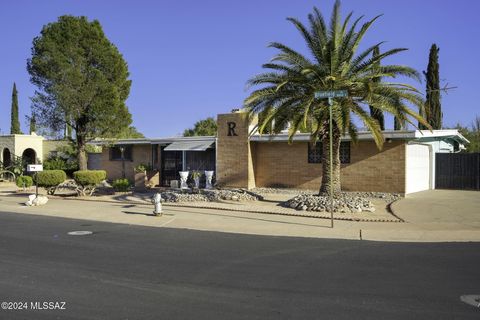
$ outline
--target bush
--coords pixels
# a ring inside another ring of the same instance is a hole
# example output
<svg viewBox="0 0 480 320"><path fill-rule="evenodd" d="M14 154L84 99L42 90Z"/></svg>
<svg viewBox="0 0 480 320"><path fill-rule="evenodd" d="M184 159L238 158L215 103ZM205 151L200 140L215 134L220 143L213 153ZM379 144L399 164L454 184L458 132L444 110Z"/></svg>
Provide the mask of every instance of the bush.
<svg viewBox="0 0 480 320"><path fill-rule="evenodd" d="M83 186L95 186L101 182L106 179L106 171L102 170L81 170L73 173L73 176L76 183Z"/></svg>
<svg viewBox="0 0 480 320"><path fill-rule="evenodd" d="M78 170L78 164L76 160L66 159L59 157L52 157L44 161L43 166L44 170L62 170L66 172L67 176L72 176L73 172Z"/></svg>
<svg viewBox="0 0 480 320"><path fill-rule="evenodd" d="M113 181L112 185L116 192L126 192L129 190L130 186L131 185L129 180L127 179L117 179Z"/></svg>
<svg viewBox="0 0 480 320"><path fill-rule="evenodd" d="M46 188L48 194L53 195L58 185L62 183L66 180L66 173L62 170L45 170L36 173L34 177L35 181L38 186Z"/></svg>
<svg viewBox="0 0 480 320"><path fill-rule="evenodd" d="M18 176L16 180L16 185L20 188L24 188L22 189L29 188L33 185L33 181L32 177L28 176Z"/></svg>
<svg viewBox="0 0 480 320"><path fill-rule="evenodd" d="M96 188L98 184L106 179L106 171L102 170L81 170L73 173L73 177L76 183L80 186L77 191L79 195L86 196L87 192L92 195Z"/></svg>

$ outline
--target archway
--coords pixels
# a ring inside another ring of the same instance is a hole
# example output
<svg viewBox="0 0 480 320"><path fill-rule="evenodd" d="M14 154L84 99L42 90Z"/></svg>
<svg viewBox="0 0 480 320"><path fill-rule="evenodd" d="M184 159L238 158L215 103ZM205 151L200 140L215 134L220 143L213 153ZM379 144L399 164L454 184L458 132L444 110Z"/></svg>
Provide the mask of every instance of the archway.
<svg viewBox="0 0 480 320"><path fill-rule="evenodd" d="M3 168L6 168L10 166L11 164L11 153L9 149L8 148L4 148L2 154Z"/></svg>
<svg viewBox="0 0 480 320"><path fill-rule="evenodd" d="M35 164L36 162L36 154L35 150L31 149L32 148L28 148L24 150L22 154L22 159L24 163L29 164Z"/></svg>

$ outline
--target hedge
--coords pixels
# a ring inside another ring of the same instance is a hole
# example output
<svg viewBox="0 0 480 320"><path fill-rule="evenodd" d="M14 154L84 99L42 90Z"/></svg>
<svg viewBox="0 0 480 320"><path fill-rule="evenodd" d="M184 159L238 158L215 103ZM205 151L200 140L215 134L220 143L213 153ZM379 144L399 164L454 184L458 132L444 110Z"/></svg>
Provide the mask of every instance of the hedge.
<svg viewBox="0 0 480 320"><path fill-rule="evenodd" d="M88 195L91 196L95 191L97 185L101 182L106 179L106 171L102 170L81 170L73 173L73 177L76 183L80 187L77 187L77 191L80 196L84 196Z"/></svg>
<svg viewBox="0 0 480 320"><path fill-rule="evenodd" d="M46 188L48 194L53 195L58 185L62 183L66 180L66 173L62 170L43 170L45 171L40 171L35 174L34 179L38 186Z"/></svg>
<svg viewBox="0 0 480 320"><path fill-rule="evenodd" d="M126 192L129 190L130 186L131 185L129 180L127 179L117 179L113 181L112 185L116 192Z"/></svg>
<svg viewBox="0 0 480 320"><path fill-rule="evenodd" d="M90 186L94 187L95 186L101 182L106 179L106 171L102 170L81 170L73 173L73 177L76 183L79 185L86 187L86 186Z"/></svg>
<svg viewBox="0 0 480 320"><path fill-rule="evenodd" d="M32 186L33 185L33 181L32 177L28 176L25 176L21 175L23 176L18 176L16 180L16 185L20 188L28 188Z"/></svg>
<svg viewBox="0 0 480 320"><path fill-rule="evenodd" d="M55 187L62 183L66 180L66 173L62 170L43 170L45 171L40 171L36 173L34 177L35 177L36 184L41 187L45 187L47 188L51 187Z"/></svg>

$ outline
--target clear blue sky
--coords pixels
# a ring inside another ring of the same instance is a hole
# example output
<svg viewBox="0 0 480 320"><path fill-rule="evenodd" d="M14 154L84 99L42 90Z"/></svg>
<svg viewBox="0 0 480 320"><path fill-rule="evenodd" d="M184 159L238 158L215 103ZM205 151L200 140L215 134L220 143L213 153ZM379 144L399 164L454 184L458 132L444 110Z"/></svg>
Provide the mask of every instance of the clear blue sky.
<svg viewBox="0 0 480 320"><path fill-rule="evenodd" d="M83 15L100 21L108 38L119 48L128 63L132 81L131 93L127 103L133 116L135 126L148 137L158 137L178 134L199 119L225 112L240 106L248 93L245 89L246 80L261 71L261 65L269 60L276 51L266 47L269 42L278 41L303 50L303 44L296 30L285 18L291 16L305 20L313 6L318 6L327 18L330 14L334 0L312 1L273 0L211 1L178 0L164 1L93 1L89 0L73 1L1 0L0 5L0 28L1 32L0 69L0 133L9 133L12 83L16 82L19 93L20 117L23 131L28 131L24 115L30 113L30 99L34 92L26 68L26 61L30 54L32 39L38 35L43 25L54 21L62 14ZM384 48L407 47L409 51L399 54L389 62L409 65L421 71L426 69L429 48L434 41L440 48L440 76L457 89L443 95L442 104L446 127L458 123L469 124L476 113L480 115L479 103L480 95L479 76L480 28L477 21L480 2L468 0L410 0L396 1L374 0L343 0L342 6L343 13L353 10L357 16L365 15L367 19L379 14L385 14L372 28L365 40L366 45L385 40ZM393 126L391 119L387 118L387 128ZM425 83L416 85L424 91Z"/></svg>

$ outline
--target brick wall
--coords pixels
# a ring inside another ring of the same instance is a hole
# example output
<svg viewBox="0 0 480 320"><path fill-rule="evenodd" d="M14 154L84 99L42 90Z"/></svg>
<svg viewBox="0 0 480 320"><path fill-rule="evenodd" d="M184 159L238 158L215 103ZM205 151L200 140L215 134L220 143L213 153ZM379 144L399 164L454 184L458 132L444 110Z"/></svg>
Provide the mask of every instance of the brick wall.
<svg viewBox="0 0 480 320"><path fill-rule="evenodd" d="M151 163L152 155L152 148L150 144L146 145L134 145L132 148L132 161L128 160L125 160L125 177L132 182L134 181L134 167L140 164L146 164ZM122 178L122 160L116 160L114 161L110 160L110 148L104 147L102 150L102 168L107 171L107 179L112 180Z"/></svg>
<svg viewBox="0 0 480 320"><path fill-rule="evenodd" d="M217 120L218 129L217 132L217 163L216 167L217 171L216 176L217 184L225 186L236 187L251 188L255 187L254 166L252 159L252 152L248 138L250 124L247 113L237 112L238 113L222 114L218 115ZM236 135L228 135L229 131L229 123L235 125L234 131Z"/></svg>
<svg viewBox="0 0 480 320"><path fill-rule="evenodd" d="M359 141L357 145L351 144L351 160L349 164L342 164L341 172L342 189L348 191L372 191L405 193L405 141L394 141L390 143L385 143L383 148L380 152L373 141ZM295 142L290 145L285 142L256 142L252 144L254 169L256 186L260 187L281 186L316 190L320 188L322 169L320 164L308 163L307 157L308 151L308 142Z"/></svg>

